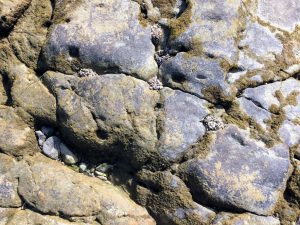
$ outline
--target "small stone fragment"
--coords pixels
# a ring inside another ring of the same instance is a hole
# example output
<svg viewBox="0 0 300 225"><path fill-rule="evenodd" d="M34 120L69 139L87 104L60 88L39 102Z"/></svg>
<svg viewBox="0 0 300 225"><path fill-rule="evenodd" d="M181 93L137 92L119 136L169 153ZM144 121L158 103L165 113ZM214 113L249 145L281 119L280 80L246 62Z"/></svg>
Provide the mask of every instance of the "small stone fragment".
<svg viewBox="0 0 300 225"><path fill-rule="evenodd" d="M63 161L67 164L69 165L76 164L78 162L78 158L77 157L64 143L60 143L60 152L62 156Z"/></svg>
<svg viewBox="0 0 300 225"><path fill-rule="evenodd" d="M217 117L212 115L209 115L205 117L203 121L204 125L208 131L216 131L220 129L223 129L224 128L224 124L222 120L221 119Z"/></svg>
<svg viewBox="0 0 300 225"><path fill-rule="evenodd" d="M151 26L151 39L154 45L159 45L159 44L161 41L163 32L161 26L157 24L155 24Z"/></svg>
<svg viewBox="0 0 300 225"><path fill-rule="evenodd" d="M53 159L57 160L59 159L60 149L61 140L57 137L55 136L51 136L53 137L49 137L44 143L43 148L42 150L44 154Z"/></svg>
<svg viewBox="0 0 300 225"><path fill-rule="evenodd" d="M150 86L150 90L160 90L164 87L163 86L159 79L155 76L156 77L151 78L148 82Z"/></svg>
<svg viewBox="0 0 300 225"><path fill-rule="evenodd" d="M78 76L81 77L95 76L99 75L91 69L82 69L78 72Z"/></svg>
<svg viewBox="0 0 300 225"><path fill-rule="evenodd" d="M80 173L81 172L85 172L87 169L87 165L84 163L80 163L79 168Z"/></svg>
<svg viewBox="0 0 300 225"><path fill-rule="evenodd" d="M45 142L47 137L46 136L43 132L39 130L40 131L37 131L35 132L38 139L38 143L40 147L42 147L44 143Z"/></svg>

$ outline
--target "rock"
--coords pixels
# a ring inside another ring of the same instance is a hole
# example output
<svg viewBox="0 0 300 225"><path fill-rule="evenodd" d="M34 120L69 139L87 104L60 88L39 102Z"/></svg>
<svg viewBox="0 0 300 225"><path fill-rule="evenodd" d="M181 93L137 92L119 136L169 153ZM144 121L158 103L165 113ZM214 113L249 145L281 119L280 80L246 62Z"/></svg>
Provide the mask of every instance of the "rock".
<svg viewBox="0 0 300 225"><path fill-rule="evenodd" d="M53 136L51 137L50 137L44 142L43 147L42 149L43 153L52 159L58 160L59 159L60 151L61 151L60 148L61 141L58 137L54 136Z"/></svg>
<svg viewBox="0 0 300 225"><path fill-rule="evenodd" d="M293 31L296 25L300 23L300 13L297 7L299 5L298 4L297 0L291 0L283 1L279 2L275 0L259 0L258 3L258 9L256 15L260 17L263 20L278 28L291 32Z"/></svg>
<svg viewBox="0 0 300 225"><path fill-rule="evenodd" d="M202 138L205 133L205 128L201 121L202 121L209 112L207 107L208 102L186 93L179 91L174 91L168 88L164 88L161 93L161 99L162 105L159 120L159 124L160 136L158 146L159 151L163 158L171 162L180 161L187 149L193 144ZM192 125L193 129L190 129Z"/></svg>
<svg viewBox="0 0 300 225"><path fill-rule="evenodd" d="M102 173L106 173L112 170L113 168L113 166L106 163L102 163L104 164L101 164L95 168L96 172L95 170L95 174L97 171Z"/></svg>
<svg viewBox="0 0 300 225"><path fill-rule="evenodd" d="M238 51L234 44L237 37L238 31L242 24L245 17L239 15L239 9L242 13L241 6L242 1L238 0L230 1L191 0L186 8L179 17L171 22L171 39L170 43L172 47L178 49L182 48L197 52L197 54L203 53L213 58L223 58L231 64L237 59Z"/></svg>
<svg viewBox="0 0 300 225"><path fill-rule="evenodd" d="M225 72L222 68L219 61L212 59L208 59L201 57L188 55L188 53L178 53L176 56L171 58L163 63L160 68L160 74L162 77L163 84L174 89L179 89L197 96L201 98L204 98L214 102L221 100L225 101L232 98L236 90L230 88L230 87L225 80Z"/></svg>
<svg viewBox="0 0 300 225"><path fill-rule="evenodd" d="M148 208L148 209L154 216L158 224L164 225L173 224L183 225L196 224L209 224L215 216L215 212L194 202L190 193L184 182L174 175L169 172L153 172L142 170L137 175L137 179L143 186L137 186L136 191L136 200L141 204Z"/></svg>
<svg viewBox="0 0 300 225"><path fill-rule="evenodd" d="M12 1L1 0L0 3L0 34L2 34L12 28L13 26L22 14L26 9L30 3L30 0L10 0Z"/></svg>
<svg viewBox="0 0 300 225"><path fill-rule="evenodd" d="M97 223L96 222L88 223L80 222L76 222L76 223L68 221L57 216L42 215L27 209L25 210L16 209L14 213L15 214L10 215L9 218L9 225L30 225L34 224L45 225L97 225Z"/></svg>
<svg viewBox="0 0 300 225"><path fill-rule="evenodd" d="M51 24L51 20L52 10L51 1L30 0L31 4L22 17L17 23L14 28L13 32L9 36L9 40L13 48L16 55L26 66L35 70L37 69L37 64L40 53L42 47L45 43L48 30L48 28Z"/></svg>
<svg viewBox="0 0 300 225"><path fill-rule="evenodd" d="M42 131L37 131L35 132L38 139L38 143L40 147L42 147L47 138Z"/></svg>
<svg viewBox="0 0 300 225"><path fill-rule="evenodd" d="M39 211L45 214L58 215L63 215L67 218L72 217L83 217L96 216L99 222L103 224L150 224L155 224L154 220L150 217L146 210L136 204L122 191L111 185L107 184L101 180L92 178L73 171L57 162L38 154L34 157L25 159L29 166L25 168L21 171L18 190L20 194L27 203L35 208Z"/></svg>
<svg viewBox="0 0 300 225"><path fill-rule="evenodd" d="M0 208L0 224L2 225L6 225L8 221L14 214L16 210L17 209L9 208Z"/></svg>
<svg viewBox="0 0 300 225"><path fill-rule="evenodd" d="M71 7L67 5L68 0L64 0L56 4L54 15L54 23L51 28L47 42L43 50L42 58L41 69L58 71L69 74L73 73L82 68L88 68L93 69L97 74L110 73L123 73L130 74L142 79L147 80L151 78L157 74L157 65L153 56L155 52L154 46L151 42L151 31L149 26L145 27L140 24L139 19L140 7L136 2L128 0L116 0L108 1L102 4L95 0L88 2L81 2L76 4ZM79 34L77 30L84 30L85 33Z"/></svg>
<svg viewBox="0 0 300 225"><path fill-rule="evenodd" d="M245 38L240 41L239 46L241 48L245 48L247 45L247 48L251 53L256 55L260 59L275 60L275 56L282 53L283 47L283 46L280 40L267 28L257 23L248 22L245 32Z"/></svg>
<svg viewBox="0 0 300 225"><path fill-rule="evenodd" d="M32 115L39 120L45 122L53 124L57 123L56 122L56 102L55 98L42 83L36 75L34 71L28 68L23 64L11 65L9 72L9 77L12 84L11 94L14 104L19 106L23 108L27 112Z"/></svg>
<svg viewBox="0 0 300 225"><path fill-rule="evenodd" d="M215 116L211 115L208 115L204 118L203 123L204 125L208 131L215 131L221 129L223 129L225 125L224 125L223 121L219 118Z"/></svg>
<svg viewBox="0 0 300 225"><path fill-rule="evenodd" d="M5 89L4 84L3 76L0 74L0 105L5 105L7 101L8 98L7 98Z"/></svg>
<svg viewBox="0 0 300 225"><path fill-rule="evenodd" d="M0 106L0 148L3 153L11 155L18 156L29 154L32 154L39 151L39 150L34 132L15 112L13 108L5 106Z"/></svg>
<svg viewBox="0 0 300 225"><path fill-rule="evenodd" d="M78 162L78 158L77 157L64 143L60 143L59 150L60 148L60 153L64 162L69 165L76 164Z"/></svg>
<svg viewBox="0 0 300 225"><path fill-rule="evenodd" d="M180 170L184 176L188 176L188 184L195 196L198 196L200 201L204 201L214 205L223 206L242 209L262 215L271 215L274 211L275 207L285 188L287 179L289 178L290 165L289 158L289 150L287 146L283 145L267 149L262 143L250 138L248 133L239 129L232 125L228 125L224 130L220 130L216 132L210 146L210 152L205 158L201 157L195 158L181 165Z"/></svg>
<svg viewBox="0 0 300 225"><path fill-rule="evenodd" d="M79 171L81 172L85 172L87 169L87 165L84 163L80 163L79 166Z"/></svg>
<svg viewBox="0 0 300 225"><path fill-rule="evenodd" d="M12 208L16 207L20 207L22 205L22 201L18 194L18 178L17 174L16 163L14 159L8 156L1 153L0 156L0 207L7 208L12 207ZM0 209L0 225L1 223L1 211Z"/></svg>
<svg viewBox="0 0 300 225"><path fill-rule="evenodd" d="M157 141L156 126L156 114L154 109L158 101L159 95L156 91L150 90L149 86L146 82L121 74L110 74L81 78L55 73L48 73L44 76L46 84L52 85L52 88L56 94L58 102L58 115L64 139L72 147L90 154L94 154L93 158L95 158L95 154L100 154L104 161L116 154L121 155L137 167L144 164L148 159L157 155L155 147ZM73 86L73 90L68 88L61 88L59 83L64 82L65 77L73 77L67 82Z"/></svg>
<svg viewBox="0 0 300 225"><path fill-rule="evenodd" d="M279 225L281 224L278 218L277 218L270 216L264 217L266 216L260 216L248 213L240 214L223 213L219 213L216 218L212 224L215 225L224 225L228 224L233 225L246 225L250 224L261 225Z"/></svg>

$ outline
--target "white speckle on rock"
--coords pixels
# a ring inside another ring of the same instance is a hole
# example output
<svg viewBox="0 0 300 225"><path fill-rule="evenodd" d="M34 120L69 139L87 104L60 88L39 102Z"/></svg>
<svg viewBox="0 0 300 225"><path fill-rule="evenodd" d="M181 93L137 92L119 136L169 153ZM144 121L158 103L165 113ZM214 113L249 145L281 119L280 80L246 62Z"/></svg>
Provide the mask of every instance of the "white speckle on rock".
<svg viewBox="0 0 300 225"><path fill-rule="evenodd" d="M76 164L78 162L78 158L77 157L64 143L60 143L60 151L62 158L63 162L69 165Z"/></svg>
<svg viewBox="0 0 300 225"><path fill-rule="evenodd" d="M79 168L80 173L81 172L85 172L87 169L87 165L84 163L80 163Z"/></svg>
<svg viewBox="0 0 300 225"><path fill-rule="evenodd" d="M60 149L61 140L57 137L55 136L51 136L53 137L50 137L44 142L42 150L44 154L53 159L57 160L59 159Z"/></svg>
<svg viewBox="0 0 300 225"><path fill-rule="evenodd" d="M158 45L160 42L162 38L163 32L161 26L157 24L155 24L151 26L151 39L154 45Z"/></svg>
<svg viewBox="0 0 300 225"><path fill-rule="evenodd" d="M91 69L82 69L78 72L78 76L81 77L95 76L99 75Z"/></svg>
<svg viewBox="0 0 300 225"><path fill-rule="evenodd" d="M150 90L160 90L164 87L163 86L159 79L155 76L156 77L151 78L148 82L150 86Z"/></svg>
<svg viewBox="0 0 300 225"><path fill-rule="evenodd" d="M219 118L213 115L209 115L205 117L203 121L204 126L205 126L208 131L216 131L220 129L223 129L224 128L224 124L222 120Z"/></svg>

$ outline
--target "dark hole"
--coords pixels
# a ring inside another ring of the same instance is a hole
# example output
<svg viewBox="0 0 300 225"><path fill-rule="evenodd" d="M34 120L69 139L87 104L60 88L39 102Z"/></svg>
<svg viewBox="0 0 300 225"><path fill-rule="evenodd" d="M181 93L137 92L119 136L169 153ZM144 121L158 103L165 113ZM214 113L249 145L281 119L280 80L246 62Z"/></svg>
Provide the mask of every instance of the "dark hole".
<svg viewBox="0 0 300 225"><path fill-rule="evenodd" d="M157 109L161 109L163 106L163 104L161 103L157 103L155 108Z"/></svg>
<svg viewBox="0 0 300 225"><path fill-rule="evenodd" d="M69 55L72 57L79 57L79 48L75 46L69 46Z"/></svg>
<svg viewBox="0 0 300 225"><path fill-rule="evenodd" d="M205 53L208 58L214 59L215 57L213 54L209 53Z"/></svg>
<svg viewBox="0 0 300 225"><path fill-rule="evenodd" d="M196 78L201 80L206 79L208 78L204 75L198 74L196 77Z"/></svg>
<svg viewBox="0 0 300 225"><path fill-rule="evenodd" d="M98 7L104 7L106 5L104 3L100 3L99 5L98 3Z"/></svg>
<svg viewBox="0 0 300 225"><path fill-rule="evenodd" d="M2 21L6 22L7 21L7 17L6 16L2 16L1 19Z"/></svg>
<svg viewBox="0 0 300 225"><path fill-rule="evenodd" d="M45 27L50 27L52 25L52 21L48 20L42 25Z"/></svg>
<svg viewBox="0 0 300 225"><path fill-rule="evenodd" d="M184 75L180 73L176 73L172 74L172 80L177 83L182 83L186 80Z"/></svg>
<svg viewBox="0 0 300 225"><path fill-rule="evenodd" d="M98 130L96 133L98 138L99 137L101 139L108 139L109 135L108 132L107 132L104 130Z"/></svg>
<svg viewBox="0 0 300 225"><path fill-rule="evenodd" d="M244 69L240 67L231 67L228 72L231 73L236 73L244 71Z"/></svg>
<svg viewBox="0 0 300 225"><path fill-rule="evenodd" d="M68 17L65 21L68 23L71 21L70 17L69 19Z"/></svg>

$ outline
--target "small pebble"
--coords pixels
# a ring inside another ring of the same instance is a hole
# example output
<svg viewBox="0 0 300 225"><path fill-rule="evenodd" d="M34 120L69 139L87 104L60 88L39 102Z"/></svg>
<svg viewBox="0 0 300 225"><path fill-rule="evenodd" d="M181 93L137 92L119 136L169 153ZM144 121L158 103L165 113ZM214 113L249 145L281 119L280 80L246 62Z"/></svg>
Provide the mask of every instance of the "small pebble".
<svg viewBox="0 0 300 225"><path fill-rule="evenodd" d="M80 163L79 168L80 173L81 172L85 172L87 169L87 165L84 163Z"/></svg>
<svg viewBox="0 0 300 225"><path fill-rule="evenodd" d="M163 87L162 83L160 81L157 77L155 77L151 78L148 82L148 83L150 86L150 90L161 90Z"/></svg>
<svg viewBox="0 0 300 225"><path fill-rule="evenodd" d="M76 164L78 162L78 158L77 157L64 143L60 143L60 152L62 156L63 161L67 164L69 165Z"/></svg>
<svg viewBox="0 0 300 225"><path fill-rule="evenodd" d="M100 172L105 173L109 172L113 167L113 166L106 163L102 163L104 164L100 164L100 165L96 167L96 171Z"/></svg>
<svg viewBox="0 0 300 225"><path fill-rule="evenodd" d="M100 172L96 170L95 173L95 175L100 176L106 176L106 174L102 172Z"/></svg>
<svg viewBox="0 0 300 225"><path fill-rule="evenodd" d="M40 147L42 147L44 143L45 142L47 137L46 137L42 131L37 131L35 132L38 139L38 143Z"/></svg>
<svg viewBox="0 0 300 225"><path fill-rule="evenodd" d="M42 150L44 154L53 159L57 160L59 159L60 149L60 145L61 141L58 137L54 136L53 136L51 137L50 137L44 142Z"/></svg>

